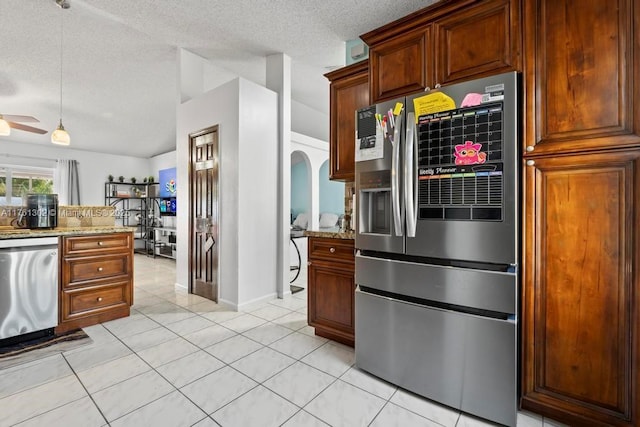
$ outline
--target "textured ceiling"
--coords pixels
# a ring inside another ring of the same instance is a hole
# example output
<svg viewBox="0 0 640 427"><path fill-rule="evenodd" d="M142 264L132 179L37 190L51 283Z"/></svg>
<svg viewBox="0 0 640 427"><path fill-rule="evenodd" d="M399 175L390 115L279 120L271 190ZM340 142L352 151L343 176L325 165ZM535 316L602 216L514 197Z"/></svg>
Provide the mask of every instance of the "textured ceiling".
<svg viewBox="0 0 640 427"><path fill-rule="evenodd" d="M326 0L321 2L304 0L69 0L71 8L63 11L51 0L0 0L0 45L2 49L0 72L0 113L32 115L42 121L38 126L51 131L56 127L59 115L60 42L61 14L64 21L63 92L63 122L72 137L71 148L146 157L173 150L175 146L175 117L177 93L177 48L181 47L208 59L215 67L262 84L265 80L265 56L282 52L292 57L292 99L327 114L328 108L328 83L323 76L330 67L344 65L344 42L435 2L431 0L401 0L394 2L378 0ZM43 145L49 144L50 133L42 136L13 130L10 140Z"/></svg>

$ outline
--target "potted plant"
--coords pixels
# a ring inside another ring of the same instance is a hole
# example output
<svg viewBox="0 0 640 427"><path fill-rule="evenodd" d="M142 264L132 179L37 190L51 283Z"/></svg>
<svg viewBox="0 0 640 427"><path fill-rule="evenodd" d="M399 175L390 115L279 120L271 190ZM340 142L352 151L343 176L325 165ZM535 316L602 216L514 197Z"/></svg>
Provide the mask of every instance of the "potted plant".
<svg viewBox="0 0 640 427"><path fill-rule="evenodd" d="M143 183L147 183L148 178L146 177L143 178Z"/></svg>
<svg viewBox="0 0 640 427"><path fill-rule="evenodd" d="M148 178L148 182L150 183L154 183L154 178L155 180L154 176L149 176Z"/></svg>
<svg viewBox="0 0 640 427"><path fill-rule="evenodd" d="M134 177L132 177L130 181L131 183L135 184L136 182L136 178Z"/></svg>
<svg viewBox="0 0 640 427"><path fill-rule="evenodd" d="M123 183L124 181L124 176L119 176L118 179L120 183Z"/></svg>
<svg viewBox="0 0 640 427"><path fill-rule="evenodd" d="M114 176L110 174L109 176L108 174L108 182L110 182L110 183L114 181Z"/></svg>

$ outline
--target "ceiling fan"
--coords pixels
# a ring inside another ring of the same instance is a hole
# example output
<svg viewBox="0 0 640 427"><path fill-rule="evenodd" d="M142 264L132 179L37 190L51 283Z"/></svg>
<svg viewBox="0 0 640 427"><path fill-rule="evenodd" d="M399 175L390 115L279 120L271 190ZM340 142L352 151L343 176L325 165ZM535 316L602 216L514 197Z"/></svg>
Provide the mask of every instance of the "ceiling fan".
<svg viewBox="0 0 640 427"><path fill-rule="evenodd" d="M10 133L10 129L13 129L40 134L46 134L48 131L34 127L23 124L21 123L39 123L39 120L34 117L30 116L18 115L6 115L0 114L0 136L8 136Z"/></svg>

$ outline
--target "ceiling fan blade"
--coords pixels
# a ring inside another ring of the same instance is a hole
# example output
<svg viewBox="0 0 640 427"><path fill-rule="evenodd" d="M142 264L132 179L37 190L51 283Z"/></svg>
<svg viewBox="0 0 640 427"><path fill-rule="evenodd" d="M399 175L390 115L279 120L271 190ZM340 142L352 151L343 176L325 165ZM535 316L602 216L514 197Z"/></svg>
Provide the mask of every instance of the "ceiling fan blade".
<svg viewBox="0 0 640 427"><path fill-rule="evenodd" d="M48 133L48 131L41 129L21 124L10 121L7 121L10 127L17 130L21 130L34 133L40 134L44 134Z"/></svg>
<svg viewBox="0 0 640 427"><path fill-rule="evenodd" d="M32 116L18 115L12 115L0 114L5 120L10 121L18 122L31 123L35 123L39 122L39 120Z"/></svg>

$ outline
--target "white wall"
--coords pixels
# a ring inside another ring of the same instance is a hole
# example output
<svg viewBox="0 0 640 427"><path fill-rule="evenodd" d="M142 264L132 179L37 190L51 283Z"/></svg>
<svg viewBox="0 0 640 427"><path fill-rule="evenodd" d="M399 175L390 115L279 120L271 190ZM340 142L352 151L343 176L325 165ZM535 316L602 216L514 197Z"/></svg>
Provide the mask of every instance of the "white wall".
<svg viewBox="0 0 640 427"><path fill-rule="evenodd" d="M291 107L291 131L320 140L325 141L329 141L329 116L321 112L311 108L297 101L292 100Z"/></svg>
<svg viewBox="0 0 640 427"><path fill-rule="evenodd" d="M176 167L176 150L170 152L154 156L149 159L149 163L150 175L153 175L157 183L159 179L158 171L161 170Z"/></svg>
<svg viewBox="0 0 640 427"><path fill-rule="evenodd" d="M244 79L236 79L180 105L177 109L176 157L178 197L176 281L178 285L186 287L189 281L188 176L189 154L189 134L214 125L219 125L220 221L219 248L219 300L237 308L256 300L275 297L276 236L275 225L277 221L276 206L277 195L276 166L271 164L277 150L277 97L275 93Z"/></svg>
<svg viewBox="0 0 640 427"><path fill-rule="evenodd" d="M128 182L131 177L137 177L140 183L145 176L150 176L149 160L145 158L132 157L86 151L52 145L31 144L22 142L14 142L3 139L0 147L0 163L38 166L43 166L43 163L32 159L20 158L22 156L42 158L54 168L56 159L71 159L79 161L78 170L80 183L81 205L104 205L104 185L110 173L116 178L121 175L125 177Z"/></svg>

